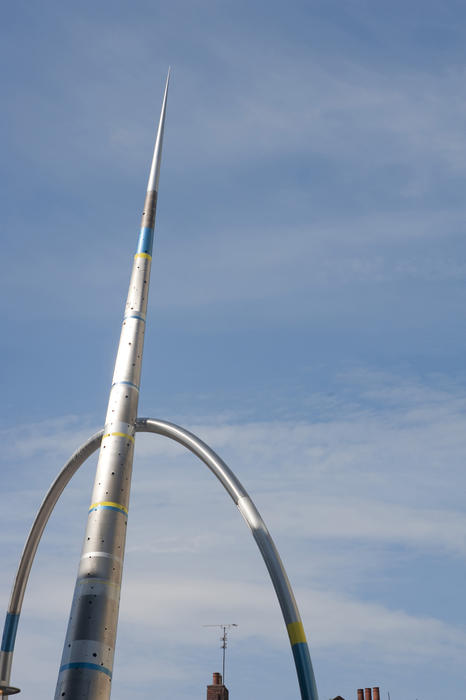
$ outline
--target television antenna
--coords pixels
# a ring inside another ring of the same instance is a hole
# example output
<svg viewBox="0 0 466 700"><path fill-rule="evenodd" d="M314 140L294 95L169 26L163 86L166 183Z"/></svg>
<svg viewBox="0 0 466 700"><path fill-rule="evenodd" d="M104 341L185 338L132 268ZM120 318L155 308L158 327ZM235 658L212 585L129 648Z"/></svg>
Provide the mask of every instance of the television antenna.
<svg viewBox="0 0 466 700"><path fill-rule="evenodd" d="M222 681L225 685L225 659L227 644L228 637L228 633L232 627L238 627L237 623L231 623L229 624L211 624L203 625L203 627L217 627L223 629L223 634L220 640L222 642L221 646L222 650Z"/></svg>

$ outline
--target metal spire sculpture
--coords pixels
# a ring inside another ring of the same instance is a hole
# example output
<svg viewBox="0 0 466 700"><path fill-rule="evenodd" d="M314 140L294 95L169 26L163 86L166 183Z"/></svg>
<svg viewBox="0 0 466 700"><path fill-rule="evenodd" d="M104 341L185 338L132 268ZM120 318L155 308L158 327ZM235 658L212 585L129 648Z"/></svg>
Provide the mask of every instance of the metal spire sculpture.
<svg viewBox="0 0 466 700"><path fill-rule="evenodd" d="M104 428L86 441L69 459L51 486L37 513L23 551L15 578L6 617L0 651L0 695L10 695L20 692L10 681L16 635L28 578L38 546L48 520L59 498L72 477L89 456L100 447L100 452L84 541L54 700L109 700L117 627L135 436L136 432L150 432L170 438L193 452L215 475L234 502L251 531L268 571L281 608L293 654L302 700L319 700L304 629L288 577L268 529L248 493L232 471L212 449L192 433L172 423L148 418L137 418L138 399L158 188L170 70L167 78L149 178L137 250L135 255Z"/></svg>
<svg viewBox="0 0 466 700"><path fill-rule="evenodd" d="M137 416L147 303L150 277L156 209L169 78L168 74L147 189L137 249L134 260L116 360L92 497L60 669L55 697L70 700L81 698L109 698L116 638L133 459L135 426Z"/></svg>

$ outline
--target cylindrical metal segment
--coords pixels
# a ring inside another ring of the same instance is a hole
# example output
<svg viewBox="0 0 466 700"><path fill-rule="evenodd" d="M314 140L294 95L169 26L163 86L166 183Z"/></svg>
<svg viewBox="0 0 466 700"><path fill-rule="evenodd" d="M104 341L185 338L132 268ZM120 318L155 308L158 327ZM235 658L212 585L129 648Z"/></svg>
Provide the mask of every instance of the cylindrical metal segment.
<svg viewBox="0 0 466 700"><path fill-rule="evenodd" d="M147 229L150 230L154 228L155 222L155 216L154 214L156 205L157 197L157 191L153 190L149 190L146 194L146 196L142 218L141 226L141 230ZM143 247L140 251L138 248L138 252L143 252L151 254L152 247L147 246L146 250Z"/></svg>
<svg viewBox="0 0 466 700"><path fill-rule="evenodd" d="M66 696L66 700L109 700L119 609L120 587L122 576L134 449L134 437L141 371L157 197L157 187L160 164L168 84L167 81L158 129L136 253L134 259L119 343L88 519L55 694L56 700Z"/></svg>
<svg viewBox="0 0 466 700"><path fill-rule="evenodd" d="M134 447L134 434L139 394L138 387L140 380L151 256L135 255L107 412L96 475L70 616L61 662L55 698L65 697L69 700L109 698L119 609L119 594L122 575Z"/></svg>

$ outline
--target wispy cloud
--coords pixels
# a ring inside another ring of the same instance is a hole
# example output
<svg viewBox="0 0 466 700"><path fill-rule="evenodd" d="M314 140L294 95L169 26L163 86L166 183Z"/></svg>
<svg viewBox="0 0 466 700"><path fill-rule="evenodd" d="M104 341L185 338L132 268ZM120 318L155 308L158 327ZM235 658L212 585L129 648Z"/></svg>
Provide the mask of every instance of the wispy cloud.
<svg viewBox="0 0 466 700"><path fill-rule="evenodd" d="M151 405L169 406L184 424L214 446L240 477L265 518L293 581L310 640L322 697L348 696L375 675L394 679L393 696L433 699L464 685L465 622L460 584L465 575L464 456L466 450L464 380L456 370L464 349L464 183L466 147L463 38L464 12L458 3L391 3L389 10L366 3L219 3L175 1L162 8L144 0L128 6L118 0L111 5L83 2L78 5L9 3L2 12L0 52L8 69L3 82L4 161L10 166L2 181L4 232L2 265L4 408L1 533L3 571L0 587L4 603L24 537L44 493L67 457L100 425L100 418L82 415L112 361L101 345L115 343L127 280L168 57L174 65L165 144L151 305L159 336L148 335L146 348L158 348L143 382ZM217 637L203 636L203 622L239 621L235 654L252 696L290 697L293 669L283 622L262 561L238 511L197 459L159 437L138 435L130 513L115 691L136 698L170 694L176 681L180 700L194 697L218 662ZM48 698L56 676L94 471L91 462L72 481L48 524L31 577L18 639L17 676L26 693ZM335 687L349 666L348 691ZM29 423L28 411L42 419Z"/></svg>

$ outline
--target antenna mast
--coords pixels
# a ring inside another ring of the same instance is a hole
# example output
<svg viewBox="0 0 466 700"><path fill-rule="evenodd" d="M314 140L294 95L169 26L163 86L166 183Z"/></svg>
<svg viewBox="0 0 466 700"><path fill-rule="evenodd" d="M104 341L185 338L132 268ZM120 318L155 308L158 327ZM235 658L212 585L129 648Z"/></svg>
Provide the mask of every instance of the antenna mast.
<svg viewBox="0 0 466 700"><path fill-rule="evenodd" d="M235 622L230 624L213 624L203 625L203 627L218 627L223 630L223 634L220 640L222 642L221 646L222 650L222 680L225 685L225 660L227 644L228 636L228 631L234 627L239 627Z"/></svg>

